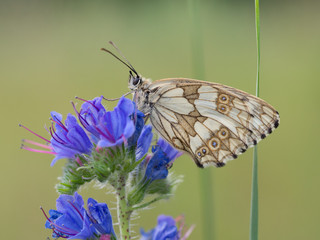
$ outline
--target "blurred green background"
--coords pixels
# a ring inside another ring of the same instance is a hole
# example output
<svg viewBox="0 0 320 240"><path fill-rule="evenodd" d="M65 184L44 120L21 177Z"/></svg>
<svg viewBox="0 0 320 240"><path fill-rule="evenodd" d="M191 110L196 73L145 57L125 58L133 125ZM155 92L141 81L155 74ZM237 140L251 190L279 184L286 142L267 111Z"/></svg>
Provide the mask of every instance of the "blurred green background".
<svg viewBox="0 0 320 240"><path fill-rule="evenodd" d="M42 135L46 135L45 124L49 124L49 112L53 110L66 114L73 111L70 102L76 95L89 100L95 96L118 97L127 92L128 69L99 49L108 46L107 41L113 40L140 73L155 80L170 77L193 77L192 65L189 15L187 1L179 0L148 1L144 0L132 1L84 1L76 0L35 1L0 1L0 66L1 86L0 90L1 104L1 198L0 239L46 239L52 232L44 228L45 219L38 206L43 206L47 211L55 206L56 193L54 187L65 161L59 161L54 167L50 168L51 156L19 150L22 138L37 139L17 126L20 122ZM279 129L259 144L259 189L260 211L259 235L261 240L306 239L319 239L320 207L319 178L320 162L318 151L320 130L319 123L320 30L319 2L311 1L260 1L261 23L261 97L269 102L280 112L281 122ZM184 181L170 200L158 203L154 208L140 213L140 218L133 221L137 234L141 225L147 230L155 225L158 214L185 215L187 224L197 224L190 239L202 239L202 223L199 176L205 171L211 172L213 180L207 183L212 188L214 212L213 210L215 239L248 239L252 157L252 149L223 168L198 169L189 157L184 156L177 160L173 168L176 173L184 175ZM227 84L251 93L255 92L256 54L253 0L235 1L200 1L200 10L205 66L205 80ZM111 194L105 195L107 191L94 189L90 185L79 192L86 198L91 197L108 203L111 208L115 208L115 200ZM106 103L112 110L113 104Z"/></svg>

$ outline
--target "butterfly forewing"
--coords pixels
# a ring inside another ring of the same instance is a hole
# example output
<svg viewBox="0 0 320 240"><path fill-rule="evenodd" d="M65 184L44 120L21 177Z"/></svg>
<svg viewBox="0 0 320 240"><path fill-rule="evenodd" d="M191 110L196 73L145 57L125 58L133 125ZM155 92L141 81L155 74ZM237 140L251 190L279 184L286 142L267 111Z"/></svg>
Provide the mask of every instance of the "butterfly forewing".
<svg viewBox="0 0 320 240"><path fill-rule="evenodd" d="M262 139L272 132L279 124L279 114L273 107L264 101L240 90L219 84L190 79L177 78L179 79L169 79L159 80L146 86L137 92L141 97L148 91L148 97L138 101L138 107L142 109L148 109L148 112L143 112L150 116L151 123L158 133L177 149L184 151L190 154L199 167L205 167L210 165L219 166L223 166L227 161L235 158L240 154L246 151L246 149L256 144Z"/></svg>

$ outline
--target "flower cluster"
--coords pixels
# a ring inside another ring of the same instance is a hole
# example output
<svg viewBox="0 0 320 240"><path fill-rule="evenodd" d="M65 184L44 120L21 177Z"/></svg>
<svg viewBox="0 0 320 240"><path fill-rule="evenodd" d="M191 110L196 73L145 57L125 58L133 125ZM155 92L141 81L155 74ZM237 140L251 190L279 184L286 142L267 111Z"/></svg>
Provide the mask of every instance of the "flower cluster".
<svg viewBox="0 0 320 240"><path fill-rule="evenodd" d="M60 195L56 202L57 210L49 210L50 217L47 216L43 210L47 220L45 227L53 230L52 237L57 238L61 237L71 239L115 239L115 235L112 223L112 219L107 204L98 202L90 197L87 202L87 211L84 207L83 197L76 192L73 196L67 195Z"/></svg>
<svg viewBox="0 0 320 240"><path fill-rule="evenodd" d="M115 189L118 202L118 216L121 239L130 238L130 228L129 221L131 215L135 210L144 208L161 199L168 198L171 194L179 179L168 172L176 158L182 154L161 138L152 146L153 139L152 126L145 124L144 114L138 110L131 100L122 97L113 111L107 111L102 104L103 97L98 97L88 101L78 98L84 102L79 111L73 104L76 116L68 114L64 122L61 113L51 112L51 125L48 130L51 136L50 140L39 135L24 126L20 125L47 143L43 144L28 140L24 140L26 144L42 148L32 148L26 145L22 145L23 149L35 152L51 154L55 156L51 163L52 167L58 159L66 158L67 162L56 190L61 194L57 201L57 210L50 210L47 219L46 227L52 229L54 238L61 237L71 239L98 239L103 240L116 238L112 225L111 215L106 204L96 202L93 198L88 199L87 209L85 209L82 197L76 192L84 183L95 180L103 184L109 184ZM154 195L153 199L148 202L143 201L147 195ZM179 230L173 239L179 239ZM167 239L155 237L149 239Z"/></svg>

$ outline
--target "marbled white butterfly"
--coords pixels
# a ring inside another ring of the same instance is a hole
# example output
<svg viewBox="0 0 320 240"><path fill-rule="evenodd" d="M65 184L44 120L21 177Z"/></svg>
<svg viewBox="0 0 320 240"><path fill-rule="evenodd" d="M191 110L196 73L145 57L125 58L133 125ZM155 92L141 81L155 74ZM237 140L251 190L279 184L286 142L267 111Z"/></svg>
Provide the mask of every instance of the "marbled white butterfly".
<svg viewBox="0 0 320 240"><path fill-rule="evenodd" d="M108 50L101 49L111 54L127 66L130 70L129 87L134 94L133 98L136 103L139 110L144 113L151 123L155 130L167 141L177 149L187 153L191 156L198 167L206 167L212 165L219 167L224 166L228 160L236 159L238 155L243 153L249 148L253 146L270 134L278 127L280 122L279 113L269 104L263 100L240 90L220 84L185 78L169 78L152 82L148 79L143 78L139 75L128 61L125 62ZM114 46L113 42L109 42Z"/></svg>

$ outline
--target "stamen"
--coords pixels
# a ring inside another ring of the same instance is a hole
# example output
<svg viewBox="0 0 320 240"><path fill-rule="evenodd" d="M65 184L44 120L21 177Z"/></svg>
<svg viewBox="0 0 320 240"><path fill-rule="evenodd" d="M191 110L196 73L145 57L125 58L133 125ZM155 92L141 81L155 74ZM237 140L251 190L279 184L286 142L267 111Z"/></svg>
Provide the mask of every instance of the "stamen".
<svg viewBox="0 0 320 240"><path fill-rule="evenodd" d="M68 132L68 130L64 125L59 119L56 120L52 118L49 118L50 120L54 122L60 126L66 131Z"/></svg>
<svg viewBox="0 0 320 240"><path fill-rule="evenodd" d="M182 240L186 240L190 235L194 229L195 227L194 223L187 231L185 234L181 239Z"/></svg>
<svg viewBox="0 0 320 240"><path fill-rule="evenodd" d="M128 143L127 140L123 134L122 133L121 137L125 145L129 144Z"/></svg>
<svg viewBox="0 0 320 240"><path fill-rule="evenodd" d="M33 134L40 138L49 143L51 143L49 140L39 135L27 128L21 124L18 125L21 127L22 127Z"/></svg>
<svg viewBox="0 0 320 240"><path fill-rule="evenodd" d="M181 214L180 216L176 217L175 221L179 224L179 230L181 233L184 226L184 218Z"/></svg>
<svg viewBox="0 0 320 240"><path fill-rule="evenodd" d="M75 98L82 101L86 102L90 104L98 111L99 109L91 102L87 100L80 98L76 96Z"/></svg>
<svg viewBox="0 0 320 240"><path fill-rule="evenodd" d="M60 141L56 139L54 135L54 134L55 134L60 140L61 139L60 137L56 135L55 132L53 133L51 126L50 129L49 127L50 133L53 139L61 144L63 144L64 146L65 142L61 142ZM61 140L62 141L64 140Z"/></svg>
<svg viewBox="0 0 320 240"><path fill-rule="evenodd" d="M52 147L50 147L50 146L38 143L31 140L25 139L22 140L22 141L30 144L38 146L43 148L50 149L51 151Z"/></svg>
<svg viewBox="0 0 320 240"><path fill-rule="evenodd" d="M47 215L41 205L40 208L40 209L43 213L47 220L51 223L52 222Z"/></svg>
<svg viewBox="0 0 320 240"><path fill-rule="evenodd" d="M65 141L57 134L55 129L53 123L51 123L52 131L56 137L60 139L63 143L64 142L65 145L66 143L66 141ZM63 134L66 138L69 142L70 141L67 135L68 131L69 133L68 129L66 129L66 133L61 132L61 134Z"/></svg>
<svg viewBox="0 0 320 240"><path fill-rule="evenodd" d="M73 236L77 234L77 232L75 230L67 228L62 227L54 223L47 215L41 205L40 208L46 218L50 223L51 225L55 227L55 229L52 229L54 233L58 235L58 236L63 238L67 238L69 237L62 236L61 233L64 234L69 235L73 235ZM60 232L56 232L56 228L58 231ZM68 232L69 231L71 232Z"/></svg>
<svg viewBox="0 0 320 240"><path fill-rule="evenodd" d="M72 206L78 213L82 220L84 219L81 213L80 212L76 207L71 201L68 201Z"/></svg>
<svg viewBox="0 0 320 240"><path fill-rule="evenodd" d="M78 112L76 108L74 103L71 101L72 107L73 105L74 110L76 113L80 122L84 127L84 128L88 129L86 128L90 125L89 124L86 120L80 113L81 112Z"/></svg>
<svg viewBox="0 0 320 240"><path fill-rule="evenodd" d="M51 154L55 155L56 153L51 151L47 151L35 149L29 147L22 144L21 146L21 150L22 149L34 152L42 153Z"/></svg>
<svg viewBox="0 0 320 240"><path fill-rule="evenodd" d="M115 140L112 134L111 135L107 128L105 128L106 132L106 134L99 129L100 128L95 127L96 130L102 135L109 140L115 142ZM107 134L110 136L105 135Z"/></svg>

